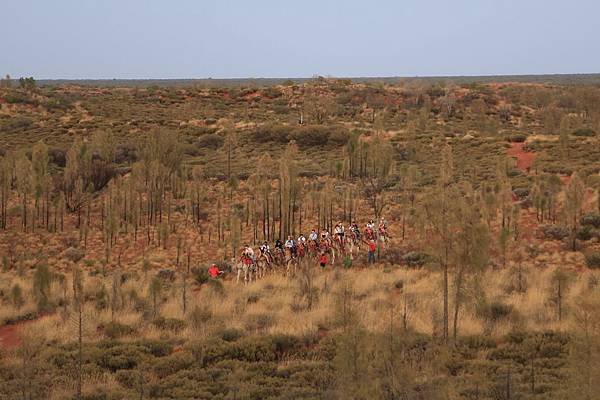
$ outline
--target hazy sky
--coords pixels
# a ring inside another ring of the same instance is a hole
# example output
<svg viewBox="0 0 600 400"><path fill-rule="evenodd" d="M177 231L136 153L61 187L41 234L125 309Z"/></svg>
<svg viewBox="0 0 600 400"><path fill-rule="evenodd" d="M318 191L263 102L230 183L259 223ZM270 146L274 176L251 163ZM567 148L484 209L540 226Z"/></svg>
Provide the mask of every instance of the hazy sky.
<svg viewBox="0 0 600 400"><path fill-rule="evenodd" d="M10 73L14 77L31 75L37 78L195 78L214 77L309 77L316 74L338 76L404 76L569 73L600 72L600 1L596 0L343 0L161 0L0 0L0 74Z"/></svg>

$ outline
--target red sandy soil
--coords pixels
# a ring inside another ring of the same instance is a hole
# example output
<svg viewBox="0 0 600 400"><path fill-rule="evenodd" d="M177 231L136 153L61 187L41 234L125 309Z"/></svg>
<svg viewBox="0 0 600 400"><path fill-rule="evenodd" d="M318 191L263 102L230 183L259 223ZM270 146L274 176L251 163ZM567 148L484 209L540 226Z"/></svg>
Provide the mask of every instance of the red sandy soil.
<svg viewBox="0 0 600 400"><path fill-rule="evenodd" d="M517 164L517 168L527 173L531 168L536 157L536 154L532 152L528 152L524 150L525 143L512 143L511 148L506 152L510 156L516 158Z"/></svg>
<svg viewBox="0 0 600 400"><path fill-rule="evenodd" d="M5 348L11 348L18 347L21 342L21 336L20 331L22 327L23 323L19 324L7 325L0 327L0 347Z"/></svg>
<svg viewBox="0 0 600 400"><path fill-rule="evenodd" d="M17 347L22 343L22 332L23 328L32 323L44 317L48 316L48 314L42 314L34 319L30 320L23 321L8 325L0 326L0 348L9 349Z"/></svg>

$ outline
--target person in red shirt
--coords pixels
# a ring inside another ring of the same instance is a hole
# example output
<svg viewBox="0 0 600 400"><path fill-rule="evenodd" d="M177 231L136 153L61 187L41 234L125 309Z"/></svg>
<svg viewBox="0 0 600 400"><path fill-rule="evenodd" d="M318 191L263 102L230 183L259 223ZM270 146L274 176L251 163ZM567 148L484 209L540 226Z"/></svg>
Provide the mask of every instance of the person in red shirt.
<svg viewBox="0 0 600 400"><path fill-rule="evenodd" d="M368 243L368 263L370 264L374 264L375 262L375 257L376 245L374 240L370 240Z"/></svg>
<svg viewBox="0 0 600 400"><path fill-rule="evenodd" d="M208 269L208 273L211 278L216 279L220 273L219 269L218 269L217 265L213 264L212 264L210 268Z"/></svg>
<svg viewBox="0 0 600 400"><path fill-rule="evenodd" d="M322 253L320 259L320 265L323 270L327 264L328 260L326 253Z"/></svg>

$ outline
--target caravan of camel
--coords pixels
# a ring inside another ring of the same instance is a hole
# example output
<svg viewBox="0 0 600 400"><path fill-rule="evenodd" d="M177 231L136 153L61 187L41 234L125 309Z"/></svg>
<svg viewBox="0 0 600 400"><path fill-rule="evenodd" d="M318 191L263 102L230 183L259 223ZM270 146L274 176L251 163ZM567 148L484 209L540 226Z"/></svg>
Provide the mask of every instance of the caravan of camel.
<svg viewBox="0 0 600 400"><path fill-rule="evenodd" d="M250 245L244 245L240 253L239 257L232 259L233 272L237 275L236 279L238 283L243 279L244 284L263 277L268 273L280 271L287 276L295 275L299 265L308 260L319 261L322 268L327 264L334 264L337 259L353 259L359 252L362 246L366 246L370 252L374 252L374 247L377 242L385 243L390 239L386 222L382 217L377 228L372 220L367 223L363 233L355 222L351 224L347 235L342 222L338 223L334 228L332 236L327 229L318 234L314 228L307 238L302 234L296 239L289 235L285 242L277 239L272 249L266 241L255 251Z"/></svg>

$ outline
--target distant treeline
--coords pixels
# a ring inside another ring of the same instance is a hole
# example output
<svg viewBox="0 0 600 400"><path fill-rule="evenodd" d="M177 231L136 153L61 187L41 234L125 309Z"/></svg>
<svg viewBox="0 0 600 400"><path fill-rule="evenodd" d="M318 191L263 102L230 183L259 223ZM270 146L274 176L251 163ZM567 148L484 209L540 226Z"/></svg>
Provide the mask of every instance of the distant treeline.
<svg viewBox="0 0 600 400"><path fill-rule="evenodd" d="M38 80L37 84L43 86L78 85L105 87L148 87L152 86L173 87L183 87L194 86L217 87L255 86L262 87L293 83L305 83L316 78L247 78L213 79L207 79L72 79ZM485 76L458 76L436 77L365 77L343 78L337 79L349 79L354 82L361 83L374 83L397 84L405 82L415 83L420 81L425 82L452 82L458 84L483 83L496 83L511 82L568 85L600 85L600 73L592 74L562 74L540 75L507 75Z"/></svg>

